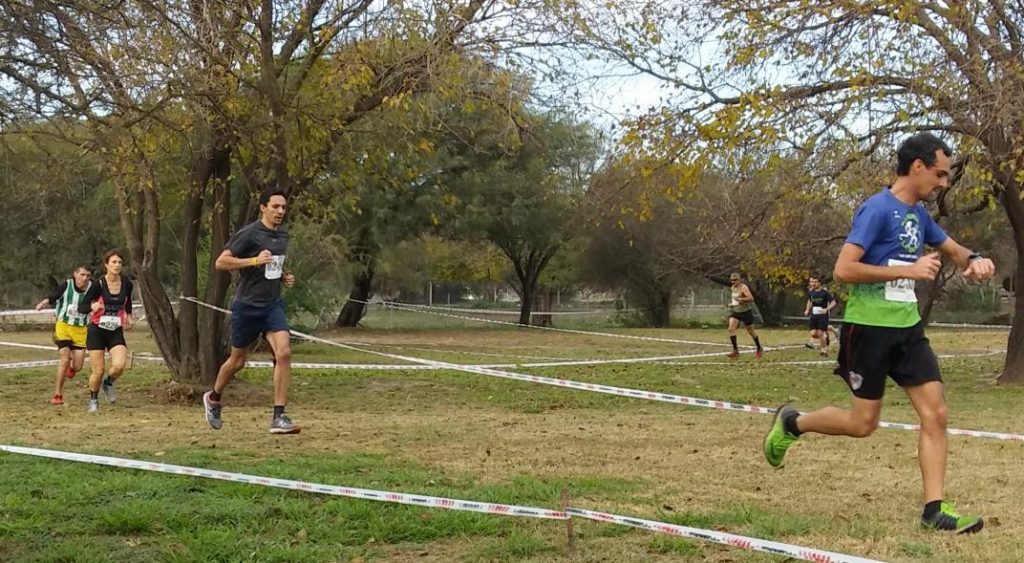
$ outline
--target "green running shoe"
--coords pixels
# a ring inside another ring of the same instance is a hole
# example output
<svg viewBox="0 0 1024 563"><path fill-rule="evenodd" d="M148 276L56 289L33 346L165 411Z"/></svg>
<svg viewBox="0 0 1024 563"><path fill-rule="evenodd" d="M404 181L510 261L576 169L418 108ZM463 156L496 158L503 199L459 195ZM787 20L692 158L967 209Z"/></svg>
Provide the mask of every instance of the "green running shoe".
<svg viewBox="0 0 1024 563"><path fill-rule="evenodd" d="M798 437L786 431L784 425L784 420L800 415L797 410L784 403L776 411L771 428L765 437L764 444L764 452L766 459L771 466L778 468L783 466L786 452L791 445L798 440Z"/></svg>
<svg viewBox="0 0 1024 563"><path fill-rule="evenodd" d="M958 534L964 534L975 533L979 531L983 528L984 522L981 517L971 516L960 516L951 505L943 501L940 506L940 510L927 519L923 517L921 523L923 527L934 530L945 531L953 531Z"/></svg>

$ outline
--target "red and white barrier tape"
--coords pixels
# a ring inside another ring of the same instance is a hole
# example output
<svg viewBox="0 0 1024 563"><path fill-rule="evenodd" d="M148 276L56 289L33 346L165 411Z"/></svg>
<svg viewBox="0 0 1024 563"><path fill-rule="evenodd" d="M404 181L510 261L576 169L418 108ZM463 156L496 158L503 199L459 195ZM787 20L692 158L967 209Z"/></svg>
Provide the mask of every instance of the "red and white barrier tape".
<svg viewBox="0 0 1024 563"><path fill-rule="evenodd" d="M29 361L5 363L0 363L0 369L8 369L31 368L53 366L60 364L59 360L41 360L39 361Z"/></svg>
<svg viewBox="0 0 1024 563"><path fill-rule="evenodd" d="M566 520L570 517L565 512L533 507L499 504L349 487L329 485L251 475L184 466L112 457L6 445L0 445L0 451L77 462L189 476L260 485L301 491L385 502L485 513L558 520Z"/></svg>
<svg viewBox="0 0 1024 563"><path fill-rule="evenodd" d="M1012 325L979 324L963 323L930 322L927 326L931 327L948 328L966 328L979 329L1002 330L1010 330ZM806 321L810 317L802 316L782 316L781 319L796 320L802 320ZM843 318L831 318L829 322L836 323L843 323Z"/></svg>
<svg viewBox="0 0 1024 563"><path fill-rule="evenodd" d="M52 315L55 313L55 309L51 308L46 309L40 309L38 310L34 309L8 310L0 311L0 317L13 316L24 316L42 314L48 313Z"/></svg>
<svg viewBox="0 0 1024 563"><path fill-rule="evenodd" d="M734 547L824 563L881 563L873 560L794 545L708 530L687 527L630 517L609 514L576 508L567 508L563 511L527 506L490 503L440 497L312 483L185 466L120 458L0 444L0 451L17 454L76 462L220 480L375 501L480 513L552 520L569 520L573 515L601 522L645 529L651 531L717 543Z"/></svg>
<svg viewBox="0 0 1024 563"><path fill-rule="evenodd" d="M990 325L961 323L953 323L933 322L928 324L929 327L952 328L966 328L992 330L1010 330L1012 326L1006 325Z"/></svg>
<svg viewBox="0 0 1024 563"><path fill-rule="evenodd" d="M794 545L710 530L701 529L631 517L605 513L571 507L565 511L573 516L577 516L600 522L628 526L665 534L710 542L793 558L820 563L881 563L880 561Z"/></svg>
<svg viewBox="0 0 1024 563"><path fill-rule="evenodd" d="M666 402L706 408L762 414L774 414L775 409L765 407L633 389L537 376L430 360L364 349L291 330L292 334L304 339L336 347L424 365L433 365L452 370L573 389L662 402ZM948 429L949 434L1014 441L1024 441L1024 435L970 430ZM880 422L880 427L905 430L917 430L918 426L900 423ZM194 298L181 297L203 306L229 314L229 310L207 304Z"/></svg>
<svg viewBox="0 0 1024 563"><path fill-rule="evenodd" d="M837 360L805 360L803 361L774 361L760 362L752 364L743 364L744 368L753 367L769 367L787 365L835 365ZM697 362L675 361L658 362L664 365L683 366L723 366L728 365L735 366L738 364L734 361L709 361ZM995 351L958 354L942 354L936 355L940 359L976 358L1002 355L1006 353L1005 351L997 350Z"/></svg>
<svg viewBox="0 0 1024 563"><path fill-rule="evenodd" d="M291 334L304 339L344 349L425 365L436 366L440 368L502 378L621 396L726 410L733 410L771 415L775 410L764 407L737 404L723 401L719 401L625 388L523 374L473 366L456 364L364 349L306 334L292 329ZM181 297L208 308L230 314L229 310L208 304L190 297Z"/></svg>
<svg viewBox="0 0 1024 563"><path fill-rule="evenodd" d="M407 303L392 301L370 301L352 300L353 302L377 305L392 304L403 307L412 307L429 310L472 313L490 315L502 315L517 316L521 314L521 311L517 309L482 309L460 308L443 306ZM613 314L632 311L629 309L624 309L620 310L612 309L592 309L588 310L539 311L532 311L530 315L551 315L556 316Z"/></svg>
<svg viewBox="0 0 1024 563"><path fill-rule="evenodd" d="M0 342L0 345L11 347L16 347L23 348L44 350L51 351L56 351L55 346L52 345L48 346L42 345L30 344L11 342Z"/></svg>
<svg viewBox="0 0 1024 563"><path fill-rule="evenodd" d="M409 311L449 318L525 328L566 333L646 341L724 347L731 347L731 344L716 342L697 341L621 334L550 327L534 325L522 325L514 322L458 315L429 310L425 310L412 306L408 306L390 302L383 302L383 306L405 311ZM353 301L369 305L369 302L349 299ZM748 345L743 348L753 348Z"/></svg>

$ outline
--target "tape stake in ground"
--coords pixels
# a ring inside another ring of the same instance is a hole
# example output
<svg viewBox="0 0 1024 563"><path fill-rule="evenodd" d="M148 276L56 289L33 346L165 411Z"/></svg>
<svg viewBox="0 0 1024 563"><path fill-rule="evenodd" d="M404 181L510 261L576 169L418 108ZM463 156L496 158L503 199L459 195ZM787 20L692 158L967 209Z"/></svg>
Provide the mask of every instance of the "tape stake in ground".
<svg viewBox="0 0 1024 563"><path fill-rule="evenodd" d="M192 467L112 457L6 445L0 445L0 451L18 454L91 464L229 481L315 493L410 505L494 514L557 520L565 520L569 518L566 512L534 507L488 503L457 499L313 483L251 475Z"/></svg>
<svg viewBox="0 0 1024 563"><path fill-rule="evenodd" d="M705 541L792 558L820 563L884 563L876 560L761 539L722 532L689 527L626 516L605 513L571 507L565 509L568 514L600 522L627 526L670 535Z"/></svg>

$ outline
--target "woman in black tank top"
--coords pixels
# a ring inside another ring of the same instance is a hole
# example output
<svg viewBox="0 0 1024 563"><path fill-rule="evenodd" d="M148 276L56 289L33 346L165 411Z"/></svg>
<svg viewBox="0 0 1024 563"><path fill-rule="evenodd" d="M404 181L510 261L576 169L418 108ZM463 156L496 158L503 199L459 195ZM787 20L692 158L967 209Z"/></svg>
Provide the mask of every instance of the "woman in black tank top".
<svg viewBox="0 0 1024 563"><path fill-rule="evenodd" d="M118 250L110 250L104 256L105 274L91 286L80 305L80 312L90 314L87 330L87 348L92 371L89 381L90 397L88 405L88 412L98 412L98 394L101 387L107 400L111 403L116 401L115 382L123 372L127 361L128 352L123 330L130 328L132 323L132 282L121 275L123 257ZM105 359L104 354L108 350L111 358L109 374L104 379Z"/></svg>

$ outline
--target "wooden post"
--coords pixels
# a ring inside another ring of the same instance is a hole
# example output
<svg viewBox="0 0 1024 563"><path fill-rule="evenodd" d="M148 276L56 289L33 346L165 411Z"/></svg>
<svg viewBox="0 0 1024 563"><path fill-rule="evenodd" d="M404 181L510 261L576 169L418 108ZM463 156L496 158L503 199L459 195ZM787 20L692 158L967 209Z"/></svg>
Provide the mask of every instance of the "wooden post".
<svg viewBox="0 0 1024 563"><path fill-rule="evenodd" d="M568 546L570 554L572 556L575 552L575 538L572 519L571 517L566 520L566 526ZM563 487L561 493L561 507L564 512L570 505L570 500L567 486Z"/></svg>

